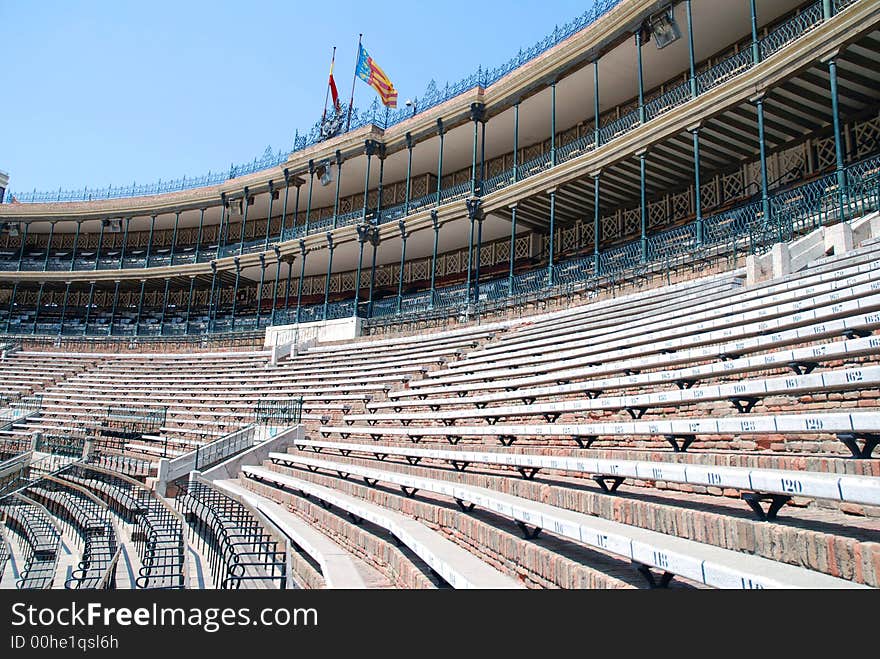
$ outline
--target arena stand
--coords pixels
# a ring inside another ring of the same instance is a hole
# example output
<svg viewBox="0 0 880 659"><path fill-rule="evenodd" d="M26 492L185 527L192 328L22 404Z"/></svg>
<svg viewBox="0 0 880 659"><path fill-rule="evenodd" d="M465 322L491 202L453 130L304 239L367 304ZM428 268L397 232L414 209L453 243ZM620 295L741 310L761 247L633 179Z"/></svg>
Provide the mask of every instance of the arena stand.
<svg viewBox="0 0 880 659"><path fill-rule="evenodd" d="M867 0L676 1L666 12L692 38L655 50L656 2L603 0L595 9L503 68L429 96L428 108L323 141L298 143L287 159L195 185L20 196L25 203L0 205L0 469L0 588L157 589L420 588L875 588L880 586L880 266L880 118L877 114L880 8ZM338 185L313 190L317 165L336 173ZM372 158L381 158L378 184L370 174Z"/></svg>

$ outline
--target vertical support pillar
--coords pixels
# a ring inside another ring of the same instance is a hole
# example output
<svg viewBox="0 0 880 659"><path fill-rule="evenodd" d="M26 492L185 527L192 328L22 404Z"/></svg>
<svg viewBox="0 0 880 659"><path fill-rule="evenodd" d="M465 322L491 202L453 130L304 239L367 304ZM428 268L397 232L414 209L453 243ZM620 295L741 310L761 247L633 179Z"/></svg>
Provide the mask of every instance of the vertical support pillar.
<svg viewBox="0 0 880 659"><path fill-rule="evenodd" d="M217 235L217 240L216 259L221 258L224 239L224 233L225 231L224 226L226 218L226 211L228 207L228 204L225 193L221 193L221 217Z"/></svg>
<svg viewBox="0 0 880 659"><path fill-rule="evenodd" d="M838 69L836 60L833 56L828 62L830 82L830 90L832 107L837 185L837 191L840 208L840 220L844 221L849 219L847 183L844 160L844 151L842 138L839 105L839 92Z"/></svg>
<svg viewBox="0 0 880 659"><path fill-rule="evenodd" d="M436 301L436 270L438 253L439 235L440 224L439 219L439 215L437 210L432 210L431 214L433 233L433 243L431 265L431 276L429 309L433 309Z"/></svg>
<svg viewBox="0 0 880 659"><path fill-rule="evenodd" d="M156 215L151 215L151 221L150 230L148 236L148 241L146 253L145 263L145 267L150 267L150 263L152 247L153 240L155 227Z"/></svg>
<svg viewBox="0 0 880 659"><path fill-rule="evenodd" d="M379 226L373 225L370 230L369 235L369 239L372 246L372 254L371 271L369 293L369 299L367 313L368 318L372 317L374 297L374 293L376 276L376 270L377 252L379 244L381 243L380 230Z"/></svg>
<svg viewBox="0 0 880 659"><path fill-rule="evenodd" d="M478 194L477 171L477 167L479 128L479 124L485 113L485 106L480 103L472 103L470 107L470 118L473 124L472 160L470 193L472 197Z"/></svg>
<svg viewBox="0 0 880 659"><path fill-rule="evenodd" d="M699 126L692 128L693 141L694 169L695 180L694 183L695 188L694 201L695 205L696 227L696 243L698 247L703 245L704 239L704 223L702 211L701 178L700 172L701 162L699 130Z"/></svg>
<svg viewBox="0 0 880 659"><path fill-rule="evenodd" d="M217 265L216 261L211 261L212 276L210 292L208 300L208 320L207 331L208 333L213 332L216 314L215 297L215 293L217 274Z"/></svg>
<svg viewBox="0 0 880 659"><path fill-rule="evenodd" d="M353 316L358 317L358 308L360 301L360 295L363 257L364 247L365 243L368 239L370 229L370 225L364 220L356 226L359 251L355 281L355 291Z"/></svg>
<svg viewBox="0 0 880 659"><path fill-rule="evenodd" d="M282 215L278 237L278 243L284 242L284 235L288 208L288 204L290 183L290 175L289 171L286 167L283 171L285 182L285 192L283 204ZM297 191L300 189L297 185Z"/></svg>
<svg viewBox="0 0 880 659"><path fill-rule="evenodd" d="M752 38L752 42L751 46L752 50L752 57L753 65L757 65L761 60L760 47L758 39L758 32L757 15L756 0L749 0L750 6L750 15Z"/></svg>
<svg viewBox="0 0 880 659"><path fill-rule="evenodd" d="M405 136L408 154L405 195L404 212L405 216L409 214L409 207L411 199L411 183L412 169L413 147L413 139L411 133L407 132Z"/></svg>
<svg viewBox="0 0 880 659"><path fill-rule="evenodd" d="M474 238L474 226L477 215L480 213L481 199L478 197L472 197L466 201L470 225L469 234L466 285L466 300L468 305L471 305L472 293L473 248Z"/></svg>
<svg viewBox="0 0 880 659"><path fill-rule="evenodd" d="M362 219L366 222L366 218L368 210L368 199L372 156L375 154L378 144L375 140L366 140L365 145L365 153L367 157L367 161L365 174L364 195L362 213Z"/></svg>
<svg viewBox="0 0 880 659"><path fill-rule="evenodd" d="M485 214L481 213L477 217L477 243L475 259L475 270L474 283L475 293L474 295L475 303L479 304L480 298L480 274L481 264L482 242L482 226Z"/></svg>
<svg viewBox="0 0 880 659"><path fill-rule="evenodd" d="M203 226L204 222L205 208L201 208L196 241L195 249L194 254L194 262L198 263L200 255L200 248L203 235Z"/></svg>
<svg viewBox="0 0 880 659"><path fill-rule="evenodd" d="M243 198L241 202L243 206L241 230L240 232L239 255L243 255L244 246L246 238L246 225L248 217L250 196L249 195L249 188L245 185Z"/></svg>
<svg viewBox="0 0 880 659"><path fill-rule="evenodd" d="M259 330L262 313L262 303L263 289L265 282L266 263L265 258L265 252L259 254L260 266L260 280L257 291L256 315L255 328Z"/></svg>
<svg viewBox="0 0 880 659"><path fill-rule="evenodd" d="M438 117L437 122L439 137L438 168L437 175L436 202L436 206L439 206L441 202L442 180L443 165L444 145L444 127L442 119Z"/></svg>
<svg viewBox="0 0 880 659"><path fill-rule="evenodd" d="M768 171L765 134L764 113L764 97L758 97L755 102L756 106L759 137L761 185L761 192L763 219L763 224L765 227L769 226L772 220L769 198L769 192Z"/></svg>
<svg viewBox="0 0 880 659"><path fill-rule="evenodd" d="M554 264L555 250L555 222L556 200L556 188L548 190L550 198L549 247L547 281L549 286L553 286L555 283Z"/></svg>
<svg viewBox="0 0 880 659"><path fill-rule="evenodd" d="M174 258L176 249L176 245L178 233L179 224L180 210L175 213L175 221L173 230L171 247L170 254L170 264L174 266Z"/></svg>
<svg viewBox="0 0 880 659"><path fill-rule="evenodd" d="M557 146L556 123L557 110L556 106L557 102L557 82L555 79L551 84L551 147L550 151L551 159L551 166L555 167L557 163Z"/></svg>
<svg viewBox="0 0 880 659"><path fill-rule="evenodd" d="M33 323L32 334L36 334L41 301L45 284L45 282L41 282L39 287L38 294L36 300L35 310Z"/></svg>
<svg viewBox="0 0 880 659"><path fill-rule="evenodd" d="M124 261L131 218L130 217L125 219L125 225L123 234L122 247L121 245L119 264L119 269L124 269Z"/></svg>
<svg viewBox="0 0 880 659"><path fill-rule="evenodd" d="M406 252L406 246L408 235L406 231L405 221L399 219L398 226L401 237L401 255L399 271L398 291L397 296L396 311L398 315L401 313L402 304L403 284L405 266Z"/></svg>
<svg viewBox="0 0 880 659"><path fill-rule="evenodd" d="M520 102L518 99L514 106L514 132L513 155L513 177L515 183L519 180L519 122Z"/></svg>
<svg viewBox="0 0 880 659"><path fill-rule="evenodd" d="M84 321L83 334L84 336L88 334L88 325L90 318L91 313L91 309L93 302L96 283L95 281L91 281L90 284L88 297L87 301L86 310Z"/></svg>
<svg viewBox="0 0 880 659"><path fill-rule="evenodd" d="M268 183L269 201L268 214L266 224L264 243L264 251L268 251L271 225L272 218L273 204L275 198L276 192L274 181L270 180Z"/></svg>
<svg viewBox="0 0 880 659"><path fill-rule="evenodd" d="M300 276L298 284L297 302L296 311L296 323L299 324L301 320L301 306L305 272L306 263L306 259L308 252L304 240L300 239L299 243L302 257Z"/></svg>
<svg viewBox="0 0 880 659"><path fill-rule="evenodd" d="M327 270L325 282L325 292L322 316L322 320L327 320L327 315L329 303L330 284L332 271L333 258L336 245L335 245L332 234L331 232L327 232L326 237L329 253Z"/></svg>
<svg viewBox="0 0 880 659"><path fill-rule="evenodd" d="M71 271L75 270L76 256L77 249L81 230L82 221L78 219L76 229L74 242L73 246L70 270Z"/></svg>
<svg viewBox="0 0 880 659"><path fill-rule="evenodd" d="M282 260L280 250L276 245L274 252L276 257L276 270L273 287L271 312L270 319L270 326L275 326L276 312L278 304L278 290L280 278L281 266Z"/></svg>
<svg viewBox="0 0 880 659"><path fill-rule="evenodd" d="M644 124L646 120L645 106L644 101L644 87L643 64L642 41L642 26L636 29L635 40L637 55L638 89L638 107L640 123Z"/></svg>
<svg viewBox="0 0 880 659"><path fill-rule="evenodd" d="M696 75L696 68L693 25L692 10L692 4L691 0L685 0L685 5L687 21L689 58L689 78L691 97L696 98L698 94Z"/></svg>
<svg viewBox="0 0 880 659"><path fill-rule="evenodd" d="M515 203L510 206L511 212L511 229L509 251L508 295L508 297L513 297L514 291L514 279L515 257L515 245L517 222L518 203Z"/></svg>
<svg viewBox="0 0 880 659"><path fill-rule="evenodd" d="M594 118L594 145L597 150L601 145L600 122L600 97L599 74L599 58L597 57L594 61Z"/></svg>
<svg viewBox="0 0 880 659"><path fill-rule="evenodd" d="M139 301L137 311L135 326L135 336L139 336L140 332L140 323L142 312L145 290L145 286L146 280L141 280L141 284L139 296Z"/></svg>
<svg viewBox="0 0 880 659"><path fill-rule="evenodd" d="M309 160L309 186L307 200L307 205L305 223L305 228L302 236L306 236L309 234L311 210L312 204L315 169L314 160Z"/></svg>
<svg viewBox="0 0 880 659"><path fill-rule="evenodd" d="M162 336L164 335L164 328L167 310L170 285L170 278L165 278L165 284L164 291L162 308L160 316L160 321L159 325L160 329L159 335Z"/></svg>
<svg viewBox="0 0 880 659"><path fill-rule="evenodd" d="M191 316L191 311L194 292L195 281L196 279L195 275L191 275L188 295L187 300L187 306L184 325L184 333L188 335L190 332L189 327Z"/></svg>
<svg viewBox="0 0 880 659"><path fill-rule="evenodd" d="M120 281L115 279L114 285L114 289L113 300L111 308L110 321L108 331L108 335L112 335L114 330L116 312L118 304Z"/></svg>
<svg viewBox="0 0 880 659"><path fill-rule="evenodd" d="M295 204L293 220L292 227L291 238L294 238L296 235L296 228L298 224L299 213L300 197L300 191L302 183L300 179L297 179L296 189Z"/></svg>
<svg viewBox="0 0 880 659"><path fill-rule="evenodd" d="M290 292L292 281L292 275L294 259L295 257L291 256L287 262L288 268L285 291L285 312L287 316L286 322L289 322L289 318Z"/></svg>
<svg viewBox="0 0 880 659"><path fill-rule="evenodd" d="M26 248L26 243L29 227L29 222L23 223L23 227L21 235L21 242L18 263L17 269L21 272L23 260L25 254Z"/></svg>
<svg viewBox="0 0 880 659"><path fill-rule="evenodd" d="M63 335L65 321L67 308L68 305L71 282L67 281L65 284L65 291L63 299L62 307L61 311L59 327L59 336Z"/></svg>
<svg viewBox="0 0 880 659"><path fill-rule="evenodd" d="M235 256L234 261L236 272L232 301L231 316L231 331L235 330L237 302L237 298L240 282L240 274L241 272L240 259Z"/></svg>
<svg viewBox="0 0 880 659"><path fill-rule="evenodd" d="M15 300L17 292L18 284L18 280L13 281L13 287L6 321L5 326L5 333L8 334L9 333L11 320L14 312Z"/></svg>
<svg viewBox="0 0 880 659"><path fill-rule="evenodd" d="M343 161L341 151L337 149L336 154L337 173L335 191L334 209L333 216L333 228L337 228L340 193L340 189L342 174Z"/></svg>
<svg viewBox="0 0 880 659"><path fill-rule="evenodd" d="M598 278L601 274L600 249L601 239L601 235L600 188L601 170L593 173L594 185L594 216L593 220L594 236L594 247L593 251L594 257L594 276Z"/></svg>
<svg viewBox="0 0 880 659"><path fill-rule="evenodd" d="M648 259L648 248L647 231L648 215L646 185L646 165L647 151L643 150L638 153L640 170L640 221L641 263L646 263Z"/></svg>
<svg viewBox="0 0 880 659"><path fill-rule="evenodd" d="M105 228L105 223L110 221L105 219L100 220L99 238L96 253L94 266L94 270L98 270L100 261L101 251L103 244L103 240Z"/></svg>
<svg viewBox="0 0 880 659"><path fill-rule="evenodd" d="M387 149L385 144L379 144L377 153L380 162L379 169L379 176L377 198L377 203L375 219L376 224L381 223L381 217L383 209L384 174L385 160L387 153Z"/></svg>
<svg viewBox="0 0 880 659"><path fill-rule="evenodd" d="M52 221L50 224L50 228L47 245L43 268L43 272L48 270L48 263L50 256L51 249L56 221Z"/></svg>

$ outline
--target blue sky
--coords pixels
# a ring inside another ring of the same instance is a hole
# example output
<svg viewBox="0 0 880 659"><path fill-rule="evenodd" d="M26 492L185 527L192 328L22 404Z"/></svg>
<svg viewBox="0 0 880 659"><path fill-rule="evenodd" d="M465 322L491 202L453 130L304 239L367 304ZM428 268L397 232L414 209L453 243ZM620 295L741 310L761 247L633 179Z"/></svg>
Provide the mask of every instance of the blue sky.
<svg viewBox="0 0 880 659"><path fill-rule="evenodd" d="M221 170L261 155L267 146L289 149L296 129L307 130L321 117L332 45L338 46L336 76L342 97L349 98L359 32L363 32L365 45L399 90L401 101L422 94L432 77L441 86L475 72L478 65L497 66L591 6L591 0L487 0L445 0L441 3L390 0L371 2L181 0L140 2L125 0L0 0L0 70L4 70L0 103L0 169L11 173L10 188L19 192L146 183ZM375 93L359 80L355 104L368 107Z"/></svg>

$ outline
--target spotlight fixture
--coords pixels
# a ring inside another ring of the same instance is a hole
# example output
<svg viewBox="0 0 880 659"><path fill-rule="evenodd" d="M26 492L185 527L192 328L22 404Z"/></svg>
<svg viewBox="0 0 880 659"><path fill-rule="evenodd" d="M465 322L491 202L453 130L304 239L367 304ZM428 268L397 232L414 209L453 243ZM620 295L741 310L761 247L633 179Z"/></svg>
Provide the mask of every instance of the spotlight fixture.
<svg viewBox="0 0 880 659"><path fill-rule="evenodd" d="M319 176L320 184L325 187L329 185L333 182L332 166L329 160L322 163L316 171L316 174Z"/></svg>
<svg viewBox="0 0 880 659"><path fill-rule="evenodd" d="M658 50L662 49L681 38L681 31L675 19L673 7L671 5L664 10L648 19L647 26L647 33L653 36L656 46Z"/></svg>

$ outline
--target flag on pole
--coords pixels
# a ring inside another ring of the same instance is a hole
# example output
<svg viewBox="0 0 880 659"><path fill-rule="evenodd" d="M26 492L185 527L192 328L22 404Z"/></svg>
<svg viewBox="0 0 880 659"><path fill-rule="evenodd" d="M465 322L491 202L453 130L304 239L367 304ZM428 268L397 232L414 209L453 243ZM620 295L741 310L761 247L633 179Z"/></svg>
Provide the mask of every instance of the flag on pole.
<svg viewBox="0 0 880 659"><path fill-rule="evenodd" d="M356 76L375 89L381 98L382 102L386 107L393 108L397 107L398 92L394 88L393 84L381 68L375 62L361 44L359 50L358 63L356 69Z"/></svg>
<svg viewBox="0 0 880 659"><path fill-rule="evenodd" d="M338 92L333 73L335 61L335 48L334 50L334 56L331 63L329 78L329 86L332 96L333 106L337 114L341 112L341 106Z"/></svg>

